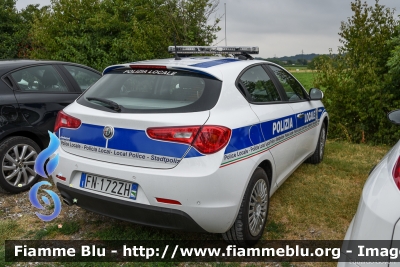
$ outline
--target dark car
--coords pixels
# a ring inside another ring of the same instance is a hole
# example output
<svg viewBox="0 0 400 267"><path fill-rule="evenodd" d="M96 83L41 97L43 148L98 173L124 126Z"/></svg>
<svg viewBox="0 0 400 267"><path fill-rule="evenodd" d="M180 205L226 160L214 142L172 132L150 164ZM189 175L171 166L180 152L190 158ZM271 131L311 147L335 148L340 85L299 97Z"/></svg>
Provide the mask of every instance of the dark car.
<svg viewBox="0 0 400 267"><path fill-rule="evenodd" d="M73 63L54 61L12 60L0 61L0 178L0 192L18 193L29 189L39 178L34 169L34 162L41 150L47 147L49 140L48 131L52 131L58 111L70 104L84 91L101 77L101 73L89 67Z"/></svg>

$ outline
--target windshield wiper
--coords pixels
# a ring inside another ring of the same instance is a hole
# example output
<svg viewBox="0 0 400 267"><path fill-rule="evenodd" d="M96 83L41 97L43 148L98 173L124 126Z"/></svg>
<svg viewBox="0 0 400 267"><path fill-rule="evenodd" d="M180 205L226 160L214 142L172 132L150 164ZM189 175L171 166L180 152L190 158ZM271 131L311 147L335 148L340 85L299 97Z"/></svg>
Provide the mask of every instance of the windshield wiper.
<svg viewBox="0 0 400 267"><path fill-rule="evenodd" d="M107 99L94 97L87 97L86 99L90 101L92 100L107 104L110 107L114 110L118 112L122 111L121 110L121 106L115 102Z"/></svg>

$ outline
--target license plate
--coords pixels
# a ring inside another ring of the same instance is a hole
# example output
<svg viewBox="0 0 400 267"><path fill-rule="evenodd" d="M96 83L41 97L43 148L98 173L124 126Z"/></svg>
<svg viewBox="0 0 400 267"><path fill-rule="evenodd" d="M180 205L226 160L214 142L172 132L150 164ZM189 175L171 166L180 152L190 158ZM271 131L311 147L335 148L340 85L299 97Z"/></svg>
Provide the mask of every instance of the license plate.
<svg viewBox="0 0 400 267"><path fill-rule="evenodd" d="M124 197L136 200L138 187L137 183L132 183L121 181L114 179L95 175L91 174L81 173L80 187L105 193Z"/></svg>

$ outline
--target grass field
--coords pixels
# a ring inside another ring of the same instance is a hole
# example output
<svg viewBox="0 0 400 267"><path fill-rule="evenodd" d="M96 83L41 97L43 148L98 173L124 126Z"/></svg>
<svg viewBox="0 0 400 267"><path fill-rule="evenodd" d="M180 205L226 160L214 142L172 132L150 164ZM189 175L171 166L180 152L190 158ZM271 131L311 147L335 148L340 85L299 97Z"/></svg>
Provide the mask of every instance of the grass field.
<svg viewBox="0 0 400 267"><path fill-rule="evenodd" d="M383 155L388 151L389 147L360 145L328 140L326 147L326 152L323 162L318 165L302 164L271 198L269 215L263 240L339 240L343 238L351 220L356 211L363 185L372 166L379 162ZM2 195L0 202L0 267L4 261L4 240L11 239L45 239L68 240L82 239L97 240L220 240L222 236L215 234L203 234L176 232L137 225L112 219L83 210L75 206L69 207L63 205L63 210L59 217L53 221L48 223L43 222L34 215L34 211L29 202L27 192L17 196L9 195ZM258 263L245 266L337 266L333 263L314 263L310 264L302 263ZM49 266L121 266L113 263L94 264L84 263L58 264L54 263ZM176 266L172 263L141 263L140 266ZM244 263L218 264L202 264L208 266L244 266ZM124 266L139 266L133 263L125 263ZM189 266L182 262L179 266ZM58 228L58 224L62 224L62 228ZM26 266L14 264L11 266ZM23 213L26 208L28 212ZM22 214L17 216L13 214Z"/></svg>
<svg viewBox="0 0 400 267"><path fill-rule="evenodd" d="M297 70L302 71L306 71L308 70L307 66L291 65L286 65L282 66L282 67L289 71L295 71Z"/></svg>
<svg viewBox="0 0 400 267"><path fill-rule="evenodd" d="M314 76L317 75L313 72L300 72L302 71L296 72L291 72L291 74L303 85L307 92L309 92L309 88L310 89L314 87L313 84Z"/></svg>

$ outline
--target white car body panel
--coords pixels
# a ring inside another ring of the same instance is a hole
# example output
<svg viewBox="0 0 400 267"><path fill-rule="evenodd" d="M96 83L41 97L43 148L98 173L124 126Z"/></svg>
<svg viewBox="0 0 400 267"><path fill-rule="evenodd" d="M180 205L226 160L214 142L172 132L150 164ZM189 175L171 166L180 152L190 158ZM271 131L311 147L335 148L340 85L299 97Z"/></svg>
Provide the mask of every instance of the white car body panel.
<svg viewBox="0 0 400 267"><path fill-rule="evenodd" d="M216 105L211 110L189 113L136 114L107 112L83 106L76 102L64 109L66 113L81 120L85 124L103 126L110 125L116 128L145 131L148 127L164 127L198 125L220 125L232 129L232 136L227 146L218 152L210 155L203 155L190 146L176 164L168 164L120 157L93 152L64 145L58 150L61 160L54 174L66 177L65 182L53 176L54 182L103 197L128 201L132 200L80 187L81 172L87 173L139 184L135 203L155 207L159 207L182 211L188 215L205 231L215 233L224 233L231 227L235 220L248 183L255 169L263 162L268 161L271 165L272 180L271 195L279 185L309 156L315 151L322 123L329 118L321 101L304 101L300 103L289 103L261 105L251 105L235 86L236 79L243 69L252 64L265 64L265 61L236 61L205 68L189 66L196 63L206 64L222 58L198 59L184 59L178 61L171 59L136 62L130 64L151 65L159 65L175 68L190 69L207 73L222 81L221 93ZM283 133L278 141L274 136L266 138L272 134L265 131L271 131L272 120L278 121L287 116L295 116L306 111L316 112L307 126L297 127L298 119L293 119L294 126ZM156 197L179 201L182 205L173 205L157 202ZM61 141L68 142L68 136L63 137L63 130L60 130ZM192 157L186 157L190 153L198 153ZM116 67L122 65L115 65L104 70ZM243 132L244 136L237 135Z"/></svg>

